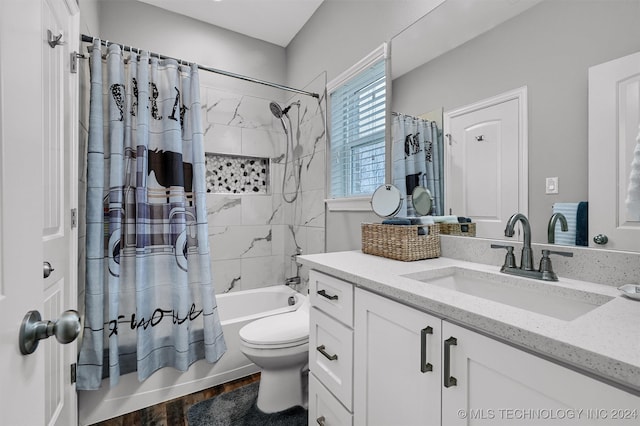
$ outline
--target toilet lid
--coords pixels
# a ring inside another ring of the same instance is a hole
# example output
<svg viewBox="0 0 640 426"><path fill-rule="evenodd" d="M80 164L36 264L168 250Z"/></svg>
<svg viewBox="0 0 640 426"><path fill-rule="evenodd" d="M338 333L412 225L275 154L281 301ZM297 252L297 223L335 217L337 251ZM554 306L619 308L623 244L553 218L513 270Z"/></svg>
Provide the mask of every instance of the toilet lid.
<svg viewBox="0 0 640 426"><path fill-rule="evenodd" d="M298 342L301 344L308 341L309 333L309 326L308 315L304 315L298 312L287 313L271 316L254 321L241 328L239 332L240 338L247 343L265 345L275 345L290 344Z"/></svg>

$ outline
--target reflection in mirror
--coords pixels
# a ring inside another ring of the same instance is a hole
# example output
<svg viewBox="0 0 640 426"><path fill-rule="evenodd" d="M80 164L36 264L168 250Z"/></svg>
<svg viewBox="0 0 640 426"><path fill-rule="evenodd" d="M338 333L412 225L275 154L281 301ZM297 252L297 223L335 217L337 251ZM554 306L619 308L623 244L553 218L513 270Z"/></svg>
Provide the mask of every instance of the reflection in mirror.
<svg viewBox="0 0 640 426"><path fill-rule="evenodd" d="M393 181L407 199L406 211L401 211L402 216L417 216L410 198L415 188L421 186L427 188L433 196L433 205L432 214L437 215L443 215L443 177L444 165L442 132L435 121L431 121L398 113L392 113L392 124L391 128L392 142L392 171Z"/></svg>
<svg viewBox="0 0 640 426"><path fill-rule="evenodd" d="M412 202L413 206L416 216L423 216L428 215L431 213L433 202L433 197L429 189L425 188L421 186L416 186L412 192Z"/></svg>
<svg viewBox="0 0 640 426"><path fill-rule="evenodd" d="M446 111L524 86L528 87L528 200L533 242L546 243L548 225L555 203L575 203L588 200L588 75L590 67L640 51L640 0L510 1L506 0L491 2L460 0L448 0L392 40L392 91L391 110L414 116L441 107ZM558 194L547 194L545 188L546 177L558 177ZM492 13L501 7L508 12L494 19ZM474 14L463 10L465 5L476 8ZM559 237L563 231L557 230L555 237ZM591 242L593 234L586 238Z"/></svg>

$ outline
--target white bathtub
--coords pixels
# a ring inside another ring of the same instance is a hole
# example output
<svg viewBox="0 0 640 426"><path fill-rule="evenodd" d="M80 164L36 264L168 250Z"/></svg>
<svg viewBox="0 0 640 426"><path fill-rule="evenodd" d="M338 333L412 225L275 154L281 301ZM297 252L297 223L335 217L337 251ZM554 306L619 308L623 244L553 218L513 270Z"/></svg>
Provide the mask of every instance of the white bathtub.
<svg viewBox="0 0 640 426"><path fill-rule="evenodd" d="M136 373L123 375L115 388L109 389L108 379L103 382L103 388L95 391L78 391L79 425L88 425L198 391L255 373L259 371L258 367L247 359L241 352L238 331L246 324L258 318L294 310L302 303L303 296L286 286L282 285L217 295L217 302L225 339L227 346L227 351L216 364L212 365L203 360L197 361L184 373L171 368L160 369L142 383L138 382ZM288 301L291 296L295 297L295 305L289 306Z"/></svg>

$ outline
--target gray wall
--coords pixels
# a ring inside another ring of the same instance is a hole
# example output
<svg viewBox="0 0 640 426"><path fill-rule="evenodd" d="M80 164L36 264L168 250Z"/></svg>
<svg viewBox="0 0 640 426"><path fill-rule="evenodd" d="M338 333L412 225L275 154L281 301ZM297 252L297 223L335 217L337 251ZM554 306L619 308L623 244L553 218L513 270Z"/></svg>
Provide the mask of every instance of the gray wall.
<svg viewBox="0 0 640 426"><path fill-rule="evenodd" d="M588 67L639 51L640 48L640 3L636 0L601 0L587 2L565 1L546 1L473 40L393 81L392 110L415 115L443 107L445 111L522 86L528 86L529 110L529 216L532 221L533 241L546 241L546 227L553 203L582 201L588 199L588 112L587 108L588 84ZM560 194L556 195L545 195L545 177L558 176Z"/></svg>
<svg viewBox="0 0 640 426"><path fill-rule="evenodd" d="M99 31L90 35L99 36L103 39L121 43L208 66L281 84L285 84L285 49L279 46L214 26L143 3L130 0L98 0ZM200 77L202 83L221 85L231 90L247 91L254 95L285 100L285 94L281 91L231 78L202 72Z"/></svg>
<svg viewBox="0 0 640 426"><path fill-rule="evenodd" d="M340 0L325 0L310 19L292 41L286 49L288 86L302 87L321 73L325 73L328 82L353 65L383 43L390 41L393 36L425 14L433 5L434 1L416 0L404 0L400 2L373 0L350 1ZM326 251L352 250L360 248L360 222L380 220L372 212L332 212L326 211Z"/></svg>

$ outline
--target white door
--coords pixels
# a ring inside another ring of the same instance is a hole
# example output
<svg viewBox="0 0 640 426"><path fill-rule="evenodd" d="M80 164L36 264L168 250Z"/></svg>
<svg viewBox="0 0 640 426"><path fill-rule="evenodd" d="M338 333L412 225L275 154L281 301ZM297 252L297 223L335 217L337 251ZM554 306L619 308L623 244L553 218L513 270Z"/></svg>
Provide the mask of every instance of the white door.
<svg viewBox="0 0 640 426"><path fill-rule="evenodd" d="M442 425L518 425L527 426L550 425L608 425L617 423L610 416L617 409L637 409L640 399L633 395L574 371L443 320L442 335L444 342L454 337L455 345L449 344L449 375L456 379L455 385L442 388ZM446 345L443 345L443 358L447 358L445 353ZM638 421L632 419L629 425Z"/></svg>
<svg viewBox="0 0 640 426"><path fill-rule="evenodd" d="M366 291L356 289L355 301L354 354L354 425L440 425L440 390L441 364L440 360L441 320L425 313Z"/></svg>
<svg viewBox="0 0 640 426"><path fill-rule="evenodd" d="M0 4L0 267L0 344L2 396L0 400L1 423L9 425L72 425L77 423L75 389L70 380L71 365L76 359L76 344L61 345L53 338L41 341L34 353L22 356L18 343L19 330L24 316L29 310L39 310L44 320L56 320L64 310L76 308L77 298L77 235L70 222L70 210L77 207L76 181L77 157L77 76L70 73L70 52L78 49L78 6L74 0L51 0L35 1L3 0ZM50 48L48 30L55 36L62 34L62 44ZM55 270L48 278L43 279L43 264L47 260Z"/></svg>
<svg viewBox="0 0 640 426"><path fill-rule="evenodd" d="M476 235L480 237L503 239L506 222L511 215L518 212L528 215L527 158L527 112L526 87L516 90L444 113L445 151L445 214L469 217L476 223Z"/></svg>
<svg viewBox="0 0 640 426"><path fill-rule="evenodd" d="M625 202L628 188L634 149L639 130L640 118L640 52L589 68L589 245L610 249L636 251L640 250L640 221L630 218ZM607 236L605 244L602 238L596 239L604 244L597 245L593 238L599 235Z"/></svg>

